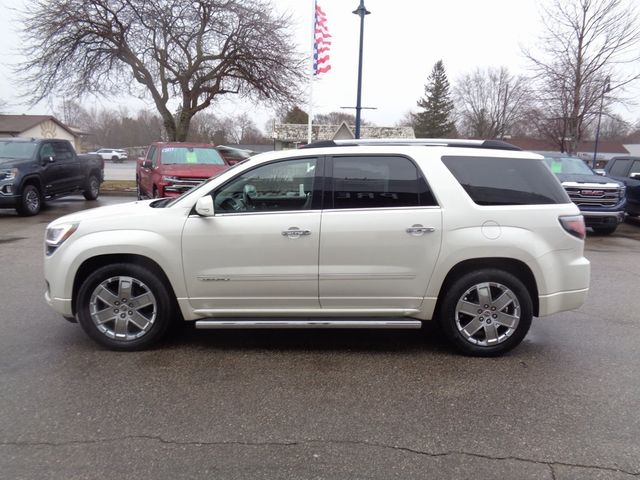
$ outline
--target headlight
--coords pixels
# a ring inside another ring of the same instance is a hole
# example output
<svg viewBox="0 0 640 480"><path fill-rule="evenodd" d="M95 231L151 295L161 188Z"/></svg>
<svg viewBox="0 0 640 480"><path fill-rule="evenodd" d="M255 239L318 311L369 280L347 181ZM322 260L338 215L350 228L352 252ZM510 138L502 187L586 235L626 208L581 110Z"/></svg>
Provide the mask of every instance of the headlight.
<svg viewBox="0 0 640 480"><path fill-rule="evenodd" d="M15 178L18 174L18 169L16 168L13 168L9 169L0 169L0 180L11 180Z"/></svg>
<svg viewBox="0 0 640 480"><path fill-rule="evenodd" d="M78 223L71 223L67 224L62 224L47 228L45 234L45 242L47 246L52 247L58 247L72 235L77 229L79 225Z"/></svg>
<svg viewBox="0 0 640 480"><path fill-rule="evenodd" d="M174 176L162 176L162 181L165 182L171 183L176 182L180 179L179 178Z"/></svg>

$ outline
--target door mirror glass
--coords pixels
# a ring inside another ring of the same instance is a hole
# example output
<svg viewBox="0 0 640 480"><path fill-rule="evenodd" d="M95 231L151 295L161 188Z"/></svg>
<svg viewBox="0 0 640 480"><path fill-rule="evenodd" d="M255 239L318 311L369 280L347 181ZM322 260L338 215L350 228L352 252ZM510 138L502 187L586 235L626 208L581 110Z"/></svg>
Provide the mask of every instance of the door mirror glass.
<svg viewBox="0 0 640 480"><path fill-rule="evenodd" d="M206 196L199 198L196 204L195 209L196 213L201 216L206 217L214 216L214 208L213 199L211 195L206 195Z"/></svg>

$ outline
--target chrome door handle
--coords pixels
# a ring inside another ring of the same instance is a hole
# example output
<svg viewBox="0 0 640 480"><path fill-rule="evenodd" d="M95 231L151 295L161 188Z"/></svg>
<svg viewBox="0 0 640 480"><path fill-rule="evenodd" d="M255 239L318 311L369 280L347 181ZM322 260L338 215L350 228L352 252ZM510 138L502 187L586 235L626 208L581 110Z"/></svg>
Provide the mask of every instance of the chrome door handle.
<svg viewBox="0 0 640 480"><path fill-rule="evenodd" d="M435 231L435 227L425 227L421 225L417 224L414 225L406 229L406 233L416 236L419 236L424 234L425 233L430 233Z"/></svg>
<svg viewBox="0 0 640 480"><path fill-rule="evenodd" d="M288 237L291 238L298 238L302 236L307 236L311 234L311 230L301 229L297 228L299 227L290 227L289 229L281 232L282 236Z"/></svg>

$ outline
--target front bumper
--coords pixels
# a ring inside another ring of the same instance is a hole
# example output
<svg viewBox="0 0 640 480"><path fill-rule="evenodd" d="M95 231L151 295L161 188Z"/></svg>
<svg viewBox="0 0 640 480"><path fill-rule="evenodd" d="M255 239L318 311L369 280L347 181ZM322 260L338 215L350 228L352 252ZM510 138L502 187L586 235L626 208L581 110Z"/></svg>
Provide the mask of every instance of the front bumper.
<svg viewBox="0 0 640 480"><path fill-rule="evenodd" d="M45 299L48 305L52 308L57 312L61 314L68 319L74 319L72 308L72 303L71 299L66 299L51 297L49 291L45 291Z"/></svg>
<svg viewBox="0 0 640 480"><path fill-rule="evenodd" d="M625 215L624 209L618 211L610 212L588 211L581 211L587 227L614 226L624 221Z"/></svg>
<svg viewBox="0 0 640 480"><path fill-rule="evenodd" d="M0 208L10 208L15 207L18 203L20 196L16 194L16 188L14 184L14 179L8 180L0 181Z"/></svg>

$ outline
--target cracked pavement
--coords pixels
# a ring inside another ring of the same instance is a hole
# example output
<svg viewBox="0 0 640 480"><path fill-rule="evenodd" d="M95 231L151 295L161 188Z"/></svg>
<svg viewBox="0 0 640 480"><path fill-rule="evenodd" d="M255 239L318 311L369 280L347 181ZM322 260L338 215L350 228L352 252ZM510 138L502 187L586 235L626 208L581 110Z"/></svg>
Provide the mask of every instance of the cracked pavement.
<svg viewBox="0 0 640 480"><path fill-rule="evenodd" d="M592 262L592 288L587 304L579 310L536 320L522 345L506 357L491 359L466 358L452 352L433 325L424 332L266 331L202 332L183 328L156 350L126 354L104 351L92 343L77 325L69 324L48 308L42 296L42 235L47 221L89 204L73 197L55 203L41 216L23 219L0 209L0 239L13 239L0 244L2 306L0 323L0 479L95 479L100 478L197 479L394 479L640 479L640 328L640 269L640 223L626 223L613 237L588 237L586 255ZM120 202L127 199L104 196L100 203Z"/></svg>

